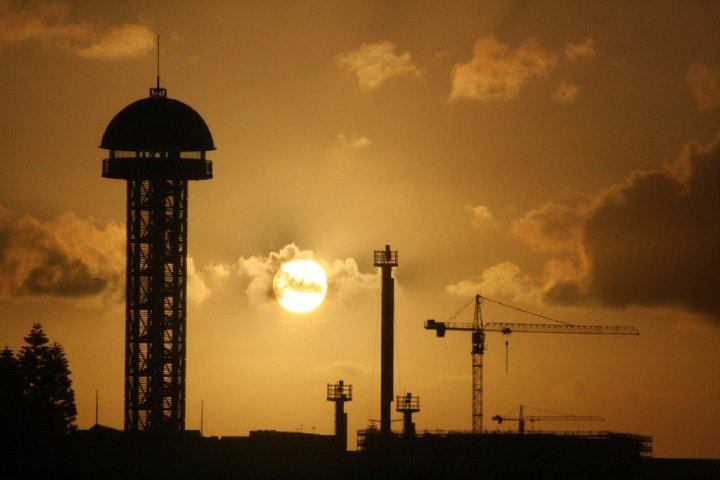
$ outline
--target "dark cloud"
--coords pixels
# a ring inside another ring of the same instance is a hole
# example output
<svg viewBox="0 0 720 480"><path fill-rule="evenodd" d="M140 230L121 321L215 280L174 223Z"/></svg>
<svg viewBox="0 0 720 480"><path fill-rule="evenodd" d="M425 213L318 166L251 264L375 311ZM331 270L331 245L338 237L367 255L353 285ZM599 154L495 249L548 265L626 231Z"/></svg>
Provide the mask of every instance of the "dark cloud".
<svg viewBox="0 0 720 480"><path fill-rule="evenodd" d="M550 253L555 253L570 250L577 250L581 227L581 218L576 209L566 205L549 202L530 212L523 217L513 222L512 231L513 235L529 245L535 250Z"/></svg>
<svg viewBox="0 0 720 480"><path fill-rule="evenodd" d="M111 224L101 228L93 223L79 218L73 214L65 214L52 221L44 223L28 216L17 219L9 210L0 207L0 296L9 297L48 296L63 297L83 297L96 295L108 290L115 290L121 277L123 236L120 227Z"/></svg>
<svg viewBox="0 0 720 480"><path fill-rule="evenodd" d="M686 78L699 110L710 110L720 106L720 66L711 66L700 63L694 63L689 69Z"/></svg>
<svg viewBox="0 0 720 480"><path fill-rule="evenodd" d="M594 303L612 307L645 306L664 306L680 308L720 320L720 296L716 293L720 285L720 135L706 147L690 143L677 161L661 170L634 172L623 182L607 189L589 201L575 206L547 203L516 220L511 227L513 235L539 252L554 255L546 260L541 277L531 277L514 264L507 262L486 269L478 279L464 281L448 287L449 293L494 292L501 297L524 301L541 300L553 304L570 305Z"/></svg>
<svg viewBox="0 0 720 480"><path fill-rule="evenodd" d="M560 282L546 292L545 299L559 303L573 303L593 298L608 306L623 307L632 305L655 306L675 306L720 319L720 296L716 294L720 283L720 137L708 146L689 145L676 163L661 171L635 172L624 183L611 187L599 196L585 217L581 246L590 264L588 278L580 281Z"/></svg>
<svg viewBox="0 0 720 480"><path fill-rule="evenodd" d="M109 279L101 275L93 274L87 264L76 258L72 259L63 252L55 251L48 251L45 258L46 262L33 268L29 271L20 288L30 294L64 296L82 296L100 293L107 286Z"/></svg>
<svg viewBox="0 0 720 480"><path fill-rule="evenodd" d="M575 305L580 304L587 299L587 293L581 284L576 281L570 280L558 280L551 284L549 288L543 292L543 299L550 303L566 305Z"/></svg>

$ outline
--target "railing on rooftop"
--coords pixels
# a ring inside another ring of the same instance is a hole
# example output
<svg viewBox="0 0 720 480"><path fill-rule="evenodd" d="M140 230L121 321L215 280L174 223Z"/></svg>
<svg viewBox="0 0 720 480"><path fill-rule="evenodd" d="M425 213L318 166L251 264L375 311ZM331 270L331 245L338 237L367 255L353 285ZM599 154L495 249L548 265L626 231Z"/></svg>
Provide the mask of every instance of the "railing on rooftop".
<svg viewBox="0 0 720 480"><path fill-rule="evenodd" d="M172 158L191 159L205 159L206 153L205 151L176 151L172 152L162 151L158 152L142 151L109 150L110 158L144 158L151 159L155 158L160 159Z"/></svg>

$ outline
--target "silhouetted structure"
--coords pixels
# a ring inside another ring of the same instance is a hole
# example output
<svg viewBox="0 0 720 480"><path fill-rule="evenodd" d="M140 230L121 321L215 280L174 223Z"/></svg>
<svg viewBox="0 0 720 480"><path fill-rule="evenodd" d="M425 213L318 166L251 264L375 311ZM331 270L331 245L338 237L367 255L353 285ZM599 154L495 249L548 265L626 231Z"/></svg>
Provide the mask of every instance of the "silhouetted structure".
<svg viewBox="0 0 720 480"><path fill-rule="evenodd" d="M339 380L337 384L327 384L327 400L335 403L335 429L336 447L339 452L347 452L347 413L344 412L344 406L345 402L352 401L352 385L345 385L343 380Z"/></svg>
<svg viewBox="0 0 720 480"><path fill-rule="evenodd" d="M595 335L640 335L636 328L629 326L577 325L562 322L493 300L476 294L474 300L475 307L473 320L472 324L452 321L440 322L432 319L425 321L424 328L430 330L435 330L437 337L444 337L447 331L471 331L472 347L472 431L480 434L483 430L483 359L485 347L485 332L500 332L504 335L508 336L513 333L570 334ZM556 322L561 324L502 323L484 323L481 308L483 301L489 301L528 314ZM450 320L454 320L470 302L453 315Z"/></svg>
<svg viewBox="0 0 720 480"><path fill-rule="evenodd" d="M126 320L125 381L125 430L185 430L186 353L186 275L188 180L206 180L212 178L212 162L206 159L206 152L215 149L209 129L199 114L186 104L167 97L166 89L160 88L158 75L157 87L150 89L150 97L139 100L122 109L107 126L100 147L109 150L109 158L103 160L102 177L127 180Z"/></svg>
<svg viewBox="0 0 720 480"><path fill-rule="evenodd" d="M546 411L550 415L538 415L534 414L526 415L525 410L526 406L521 404L519 407L519 413L517 417L498 415L493 416L492 420L497 422L499 425L507 421L518 422L518 433L525 433L526 429L526 422L530 422L532 427L536 421L571 421L575 422L596 421L604 421L603 417L599 416L564 414ZM529 408L534 409L534 407L530 407Z"/></svg>
<svg viewBox="0 0 720 480"><path fill-rule="evenodd" d="M652 450L652 437L604 431L598 432L528 432L521 434L514 432L498 432L476 433L465 431L418 431L414 437L407 438L402 434L383 435L369 430L360 430L358 434L358 446L369 463L382 464L386 478L424 478L455 478L645 478L635 472L645 460L650 458ZM394 459L413 459L408 464L423 464L409 475L406 470L392 471Z"/></svg>
<svg viewBox="0 0 720 480"><path fill-rule="evenodd" d="M356 479L403 478L408 479L473 479L542 478L565 479L627 479L716 478L720 460L652 459L647 454L651 445L647 437L599 432L593 434L557 435L535 432L522 435L506 433L476 435L444 432L418 432L418 437L407 441L398 434L368 441L365 451L336 455L334 436L295 432L255 431L244 437L201 437L197 431L173 432L124 432L101 426L60 436L13 437L4 444L3 460L0 464L0 478L147 478ZM389 442L395 448L386 448Z"/></svg>
<svg viewBox="0 0 720 480"><path fill-rule="evenodd" d="M415 437L415 425L412 421L412 414L420 411L419 402L419 396L414 396L409 392L403 396L397 396L396 403L396 410L401 413L403 413L403 434L406 438Z"/></svg>
<svg viewBox="0 0 720 480"><path fill-rule="evenodd" d="M398 266L398 252L390 250L390 245L386 245L384 250L374 250L374 266L381 268L382 276L381 299L381 399L380 403L381 411L381 434L391 434L391 404L393 400L393 369L394 359L393 355L394 341L394 280L392 276L392 268Z"/></svg>

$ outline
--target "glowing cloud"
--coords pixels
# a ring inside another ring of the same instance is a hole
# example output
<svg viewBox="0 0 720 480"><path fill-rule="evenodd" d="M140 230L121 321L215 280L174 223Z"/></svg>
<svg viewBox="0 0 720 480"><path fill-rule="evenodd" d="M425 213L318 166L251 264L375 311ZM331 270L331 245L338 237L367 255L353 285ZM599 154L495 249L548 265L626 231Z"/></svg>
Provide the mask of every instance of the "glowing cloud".
<svg viewBox="0 0 720 480"><path fill-rule="evenodd" d="M154 34L146 25L139 23L116 26L98 25L84 21L74 21L70 19L70 10L66 5L56 4L42 4L35 6L24 6L20 4L1 3L0 8L0 45L27 42L37 42L49 46L62 49L85 58L108 59L112 60L145 55L154 47Z"/></svg>
<svg viewBox="0 0 720 480"><path fill-rule="evenodd" d="M473 57L466 63L455 65L452 72L452 88L449 100L471 99L480 101L509 100L517 97L521 88L533 78L546 76L557 64L557 56L545 50L536 40L532 39L515 48L499 40L493 34L478 40L474 46Z"/></svg>
<svg viewBox="0 0 720 480"><path fill-rule="evenodd" d="M565 46L565 55L568 60L573 61L584 58L590 58L596 56L595 41L593 38L588 38L584 41L579 43L570 43Z"/></svg>
<svg viewBox="0 0 720 480"><path fill-rule="evenodd" d="M359 86L364 89L373 90L392 77L403 76L411 76L420 77L424 72L414 64L411 54L407 52L398 55L394 52L396 47L392 42L382 41L371 44L363 44L359 49L343 53L336 57L337 64L347 70L356 74Z"/></svg>
<svg viewBox="0 0 720 480"><path fill-rule="evenodd" d="M0 296L11 296L16 298L41 296L56 297L86 297L106 293L112 296L118 292L124 266L124 229L114 223L101 226L93 222L79 218L73 213L66 213L50 221L42 222L30 216L17 218L8 210L0 207Z"/></svg>
<svg viewBox="0 0 720 480"><path fill-rule="evenodd" d="M249 280L245 292L251 304L260 305L273 301L275 297L273 285L276 274L283 264L295 259L314 260L320 264L327 274L327 293L328 299L343 301L363 292L376 289L379 284L379 277L377 273L360 273L356 260L350 258L327 261L316 257L313 251L300 249L296 244L291 243L274 252L270 252L267 256L253 256L240 258L238 262L238 269L240 276Z"/></svg>
<svg viewBox="0 0 720 480"><path fill-rule="evenodd" d="M551 96L553 100L559 103L570 103L574 102L577 98L579 94L579 87L565 81L561 81Z"/></svg>

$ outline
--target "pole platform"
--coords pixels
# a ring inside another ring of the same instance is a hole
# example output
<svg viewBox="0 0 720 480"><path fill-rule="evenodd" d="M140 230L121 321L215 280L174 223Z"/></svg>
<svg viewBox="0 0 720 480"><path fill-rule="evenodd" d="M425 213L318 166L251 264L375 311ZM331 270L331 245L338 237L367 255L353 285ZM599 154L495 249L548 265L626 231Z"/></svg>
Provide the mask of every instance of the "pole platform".
<svg viewBox="0 0 720 480"><path fill-rule="evenodd" d="M414 396L410 393L406 393L408 394L402 396L398 395L396 398L396 411L400 413L416 413L420 411L419 400L419 396Z"/></svg>

